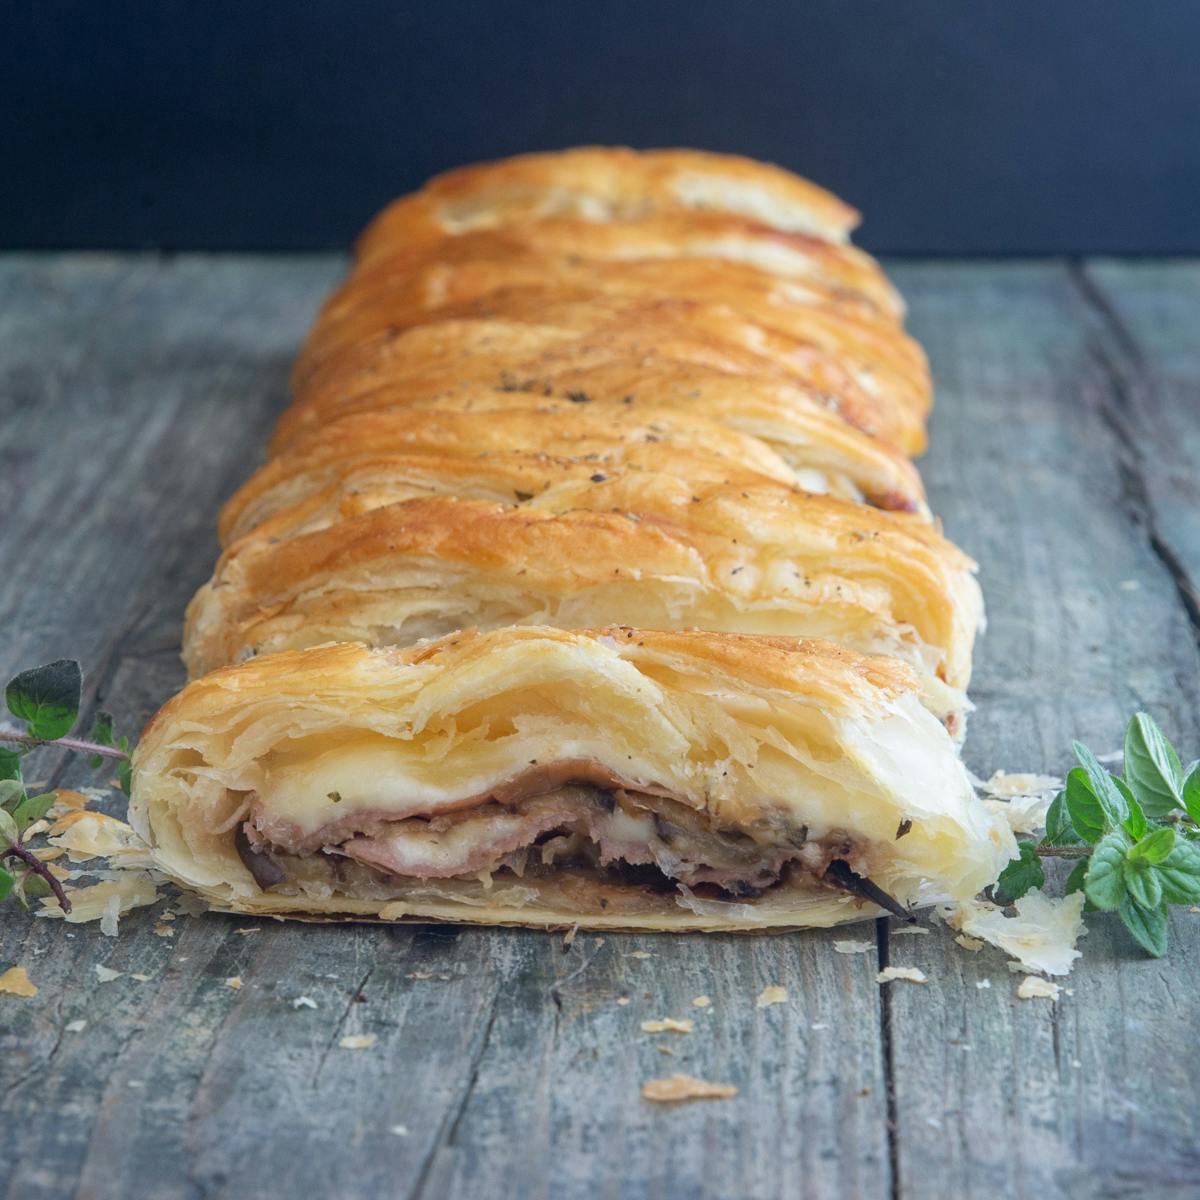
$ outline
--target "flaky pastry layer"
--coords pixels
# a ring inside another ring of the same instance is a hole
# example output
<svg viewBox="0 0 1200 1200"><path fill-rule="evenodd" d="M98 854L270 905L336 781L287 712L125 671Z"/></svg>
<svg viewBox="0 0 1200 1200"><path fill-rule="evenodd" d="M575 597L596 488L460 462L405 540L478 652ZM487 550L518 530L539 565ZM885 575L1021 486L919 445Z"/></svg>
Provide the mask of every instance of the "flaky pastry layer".
<svg viewBox="0 0 1200 1200"><path fill-rule="evenodd" d="M690 888L642 889L616 866L608 870L564 864L523 874L511 865L484 879L376 879L353 872L348 894L337 872L316 873L323 860L344 858L359 830L383 832L397 822L436 818L499 795L510 806L519 799L508 782L562 761L589 764L583 776L617 779L648 803L665 796L724 831L763 846L844 845L855 872L906 906L970 896L992 879L1014 848L1007 826L978 802L946 732L919 704L912 674L893 660L858 656L819 642L703 633L660 633L616 628L586 632L527 628L461 634L406 652L341 645L270 656L207 675L169 702L148 726L136 752L131 821L152 846L157 867L222 908L255 913L342 915L665 929L822 925L874 915L874 907L849 898L834 876L793 872L760 896L731 903ZM275 858L283 876L266 885L252 873L238 832L248 825L251 834L311 850Z"/></svg>

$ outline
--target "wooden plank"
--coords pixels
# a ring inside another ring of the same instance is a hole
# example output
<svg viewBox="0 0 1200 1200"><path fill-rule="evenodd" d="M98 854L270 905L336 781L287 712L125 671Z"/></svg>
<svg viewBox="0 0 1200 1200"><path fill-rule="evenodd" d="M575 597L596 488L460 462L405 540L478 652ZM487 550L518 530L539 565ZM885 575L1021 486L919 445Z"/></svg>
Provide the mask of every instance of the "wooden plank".
<svg viewBox="0 0 1200 1200"><path fill-rule="evenodd" d="M0 997L0 1152L9 1196L272 1197L297 1191L343 1196L479 1194L479 1186L522 1196L829 1195L885 1197L890 1183L875 955L834 955L828 933L801 938L581 938L564 954L558 937L525 932L262 924L245 935L233 919L176 920L174 937L157 936L154 911L128 916L118 939L7 913L0 927L0 962L24 962L42 992L30 1002ZM8 671L62 654L81 657L89 674L88 709L102 699L125 728L136 728L181 681L177 636L184 602L212 566L215 509L257 458L271 417L284 400L287 368L318 299L341 269L336 259L160 259L65 256L0 259L0 392L11 418L0 423L0 451L11 493L0 557L0 667ZM642 1080L680 1069L741 1087L737 1100L673 1110L655 1108L638 1099ZM640 1033L643 1018L693 1015L697 1032L665 1039ZM77 762L45 761L43 774L72 784L90 778ZM753 998L767 983L787 986L790 1003L758 1011ZM373 1032L372 1050L342 1050L340 1037ZM100 984L96 964L125 973ZM713 997L708 1011L690 1005L701 992ZM305 995L319 1007L293 1007Z"/></svg>
<svg viewBox="0 0 1200 1200"><path fill-rule="evenodd" d="M1186 751L1200 748L1200 721L1196 708L1197 650L1174 580L1150 538L1113 423L1113 333L1065 265L1039 264L904 264L894 274L911 305L913 330L929 349L940 393L931 453L923 466L933 501L953 535L980 559L991 625L979 648L967 758L984 777L994 769L1065 771L1074 736L1105 752L1119 747L1124 720L1136 707L1147 707ZM885 1003L897 1121L898 1195L920 1197L1193 1195L1200 1172L1196 1129L1200 1084L1192 1056L1163 1052L1200 1014L1200 917L1183 912L1172 919L1172 952L1162 963L1143 957L1110 917L1093 916L1067 996L1056 1003L1019 1000L999 952L959 953L945 934L889 941L890 960L926 971L928 986L894 983Z"/></svg>
<svg viewBox="0 0 1200 1200"><path fill-rule="evenodd" d="M1194 623L1200 626L1200 452L1200 355L1197 351L1197 328L1200 323L1200 266L1194 261L1159 262L1098 260L1079 268L1079 280L1092 304L1098 333L1112 377L1112 422L1122 435L1124 453L1136 491L1139 484L1146 507L1145 522L1155 547L1172 573Z"/></svg>

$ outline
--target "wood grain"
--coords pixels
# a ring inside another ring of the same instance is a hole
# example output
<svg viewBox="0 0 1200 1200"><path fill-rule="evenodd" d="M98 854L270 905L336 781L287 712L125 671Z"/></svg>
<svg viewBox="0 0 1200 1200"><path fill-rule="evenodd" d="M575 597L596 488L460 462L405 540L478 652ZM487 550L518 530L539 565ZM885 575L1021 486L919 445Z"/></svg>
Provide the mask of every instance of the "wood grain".
<svg viewBox="0 0 1200 1200"><path fill-rule="evenodd" d="M961 952L944 931L880 938L884 957L925 970L930 983L876 986L875 928L787 937L593 937L497 930L309 926L180 916L170 938L155 934L156 910L130 915L116 938L4 911L0 966L21 961L41 990L33 1001L0 996L0 1143L7 1194L16 1197L443 1197L1058 1197L1194 1195L1199 1075L1186 1046L1200 1014L1200 916L1179 913L1168 960L1147 961L1107 918L1092 918L1083 958L1059 1003L1020 1000L1000 954ZM950 532L980 559L992 625L981 645L967 755L974 769L1064 769L1071 736L1114 750L1127 713L1144 705L1186 749L1200 747L1196 634L1187 605L1200 554L1190 463L1196 461L1199 351L1188 345L1200 284L1197 265L905 264L896 270L940 387L927 480ZM0 668L10 671L63 654L84 660L89 710L101 701L134 729L183 679L177 659L181 610L215 557L215 509L257 460L301 335L343 264L335 258L158 258L73 255L0 258L0 464L7 482L0 554ZM639 1099L643 1080L679 1071L739 1086L736 1099L658 1108ZM37 774L67 783L90 780L87 768L46 755ZM692 1016L692 1035L642 1034L643 1019ZM769 983L787 987L788 1003L758 1010L755 996ZM374 1033L372 1049L343 1050L340 1038ZM866 953L835 953L843 936L873 943ZM96 963L125 973L101 984Z"/></svg>

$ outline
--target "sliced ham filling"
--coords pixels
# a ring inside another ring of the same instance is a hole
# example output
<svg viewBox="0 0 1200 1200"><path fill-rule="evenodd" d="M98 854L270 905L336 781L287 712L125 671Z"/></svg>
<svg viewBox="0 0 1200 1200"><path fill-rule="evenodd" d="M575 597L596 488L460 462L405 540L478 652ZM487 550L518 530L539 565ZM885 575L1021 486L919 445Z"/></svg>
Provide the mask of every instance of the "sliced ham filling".
<svg viewBox="0 0 1200 1200"><path fill-rule="evenodd" d="M821 879L835 860L853 863L854 849L849 838L839 833L810 840L807 828L758 827L742 830L720 829L704 815L669 795L621 786L615 778L602 779L592 763L586 771L571 763L576 782L560 782L568 768L532 772L462 806L436 814L359 816L357 830L341 822L324 828L319 837L289 837L287 828L260 818L248 820L237 843L244 862L264 889L284 880L289 859L326 856L334 869L347 859L387 876L419 881L477 876L507 868L517 874L572 865L600 868L632 879L647 869L664 884L713 885L732 897L753 896L779 882L789 870L799 869Z"/></svg>

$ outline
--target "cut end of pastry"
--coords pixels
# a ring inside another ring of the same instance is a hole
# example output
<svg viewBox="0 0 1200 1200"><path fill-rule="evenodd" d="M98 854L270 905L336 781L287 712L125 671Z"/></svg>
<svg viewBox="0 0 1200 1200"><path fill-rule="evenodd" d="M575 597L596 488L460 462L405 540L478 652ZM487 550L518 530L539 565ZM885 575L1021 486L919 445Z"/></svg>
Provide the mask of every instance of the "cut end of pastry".
<svg viewBox="0 0 1200 1200"><path fill-rule="evenodd" d="M614 627L586 632L531 627L460 633L402 652L340 644L272 655L214 673L191 684L152 720L136 753L131 819L151 844L157 867L219 908L251 913L641 929L749 929L829 925L975 894L993 880L1014 851L1008 826L978 803L945 729L920 705L912 672L892 659L862 656L816 641L692 632L665 633Z"/></svg>

